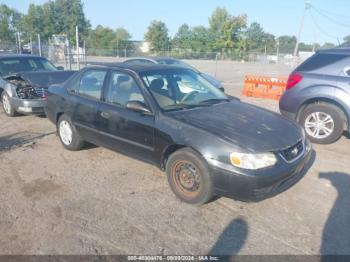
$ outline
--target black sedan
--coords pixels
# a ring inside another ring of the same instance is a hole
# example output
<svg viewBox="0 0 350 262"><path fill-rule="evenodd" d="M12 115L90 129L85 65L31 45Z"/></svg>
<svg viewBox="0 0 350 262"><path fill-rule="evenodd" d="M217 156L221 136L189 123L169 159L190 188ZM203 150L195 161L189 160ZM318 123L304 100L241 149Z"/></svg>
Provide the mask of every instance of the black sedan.
<svg viewBox="0 0 350 262"><path fill-rule="evenodd" d="M99 66L85 68L61 86L53 86L49 88L46 112L49 119L56 125L59 137L64 147L69 150L80 150L86 141L112 149L153 164L166 171L170 187L179 198L186 202L199 205L207 202L214 196L223 196L236 198L245 201L258 201L282 192L297 182L303 175L311 154L311 147L303 132L298 126L279 115L239 101L226 95L211 84L195 71L187 68L161 65L132 65L121 64L107 67Z"/></svg>

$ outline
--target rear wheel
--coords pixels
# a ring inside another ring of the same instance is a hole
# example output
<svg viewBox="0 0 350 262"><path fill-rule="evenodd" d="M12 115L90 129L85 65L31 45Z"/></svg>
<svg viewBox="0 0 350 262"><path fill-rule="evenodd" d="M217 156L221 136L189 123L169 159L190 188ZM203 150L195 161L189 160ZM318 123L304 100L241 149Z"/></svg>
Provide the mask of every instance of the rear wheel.
<svg viewBox="0 0 350 262"><path fill-rule="evenodd" d="M12 104L11 105L10 97L6 91L3 91L1 95L1 99L2 105L4 111L7 116L12 117L16 116L17 114Z"/></svg>
<svg viewBox="0 0 350 262"><path fill-rule="evenodd" d="M172 190L178 198L187 203L197 205L201 205L206 203L211 200L213 195L212 184L209 173L209 170L205 161L198 153L188 148L184 148L177 151L170 156L167 162L166 167L167 179Z"/></svg>
<svg viewBox="0 0 350 262"><path fill-rule="evenodd" d="M57 123L57 129L60 140L63 146L67 149L72 151L76 151L81 149L84 145L84 142L79 135L71 121L69 117L62 115L59 119Z"/></svg>
<svg viewBox="0 0 350 262"><path fill-rule="evenodd" d="M313 143L324 144L330 144L338 140L342 136L344 129L344 120L342 111L337 106L327 103L320 103L316 104L312 104L308 106L301 112L300 119L300 123L303 127L307 136Z"/></svg>

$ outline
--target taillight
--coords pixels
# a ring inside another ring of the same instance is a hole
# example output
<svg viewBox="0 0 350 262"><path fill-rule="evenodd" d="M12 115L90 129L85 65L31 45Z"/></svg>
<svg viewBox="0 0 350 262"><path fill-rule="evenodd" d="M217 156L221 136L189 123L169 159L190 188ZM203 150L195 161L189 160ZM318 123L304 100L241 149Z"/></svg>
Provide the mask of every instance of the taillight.
<svg viewBox="0 0 350 262"><path fill-rule="evenodd" d="M300 82L303 78L303 76L299 74L291 74L288 79L286 89L288 90L292 88Z"/></svg>

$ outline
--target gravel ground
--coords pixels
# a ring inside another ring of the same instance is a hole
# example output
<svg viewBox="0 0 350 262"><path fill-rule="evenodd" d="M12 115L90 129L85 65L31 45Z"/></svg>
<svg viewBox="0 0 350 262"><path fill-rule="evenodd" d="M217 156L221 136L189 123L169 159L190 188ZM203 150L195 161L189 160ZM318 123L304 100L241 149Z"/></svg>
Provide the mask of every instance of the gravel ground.
<svg viewBox="0 0 350 262"><path fill-rule="evenodd" d="M103 148L91 146L79 152L69 152L62 147L55 133L55 127L45 118L27 115L8 119L1 110L0 120L0 254L209 254L350 254L350 161L350 139L344 137L335 144L326 146L314 145L315 153L314 163L304 178L289 190L273 198L257 203L248 203L222 198L201 207L194 207L178 201L168 187L165 177L157 168ZM228 94L240 96L244 74L286 75L290 70L288 66L218 62L217 77L224 82ZM278 104L274 101L240 97L245 101L273 110L278 110ZM215 74L215 61L188 61L202 71Z"/></svg>

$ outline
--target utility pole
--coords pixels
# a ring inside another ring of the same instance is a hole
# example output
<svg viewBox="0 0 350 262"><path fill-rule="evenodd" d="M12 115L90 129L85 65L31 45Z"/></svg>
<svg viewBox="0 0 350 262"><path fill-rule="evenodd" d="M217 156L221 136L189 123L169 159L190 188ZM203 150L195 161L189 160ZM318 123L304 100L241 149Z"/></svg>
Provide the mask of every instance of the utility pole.
<svg viewBox="0 0 350 262"><path fill-rule="evenodd" d="M301 35L304 23L306 13L311 7L311 2L309 1L305 1L305 7L301 21L298 34L297 41L294 51L294 57L296 57L297 56L300 42Z"/></svg>

